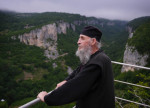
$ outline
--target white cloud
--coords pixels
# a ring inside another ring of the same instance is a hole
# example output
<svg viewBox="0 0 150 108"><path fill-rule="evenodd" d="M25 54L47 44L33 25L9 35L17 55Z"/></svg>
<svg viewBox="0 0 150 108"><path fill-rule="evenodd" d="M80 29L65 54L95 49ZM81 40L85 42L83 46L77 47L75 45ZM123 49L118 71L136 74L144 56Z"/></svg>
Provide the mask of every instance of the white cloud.
<svg viewBox="0 0 150 108"><path fill-rule="evenodd" d="M59 12L78 13L78 14L90 16L101 17L105 18L114 19L130 20L137 17L144 16L150 16L150 8L149 3L150 5L150 0L89 0L91 1L83 0L0 0L0 9L7 9L19 12L54 12L52 11Z"/></svg>

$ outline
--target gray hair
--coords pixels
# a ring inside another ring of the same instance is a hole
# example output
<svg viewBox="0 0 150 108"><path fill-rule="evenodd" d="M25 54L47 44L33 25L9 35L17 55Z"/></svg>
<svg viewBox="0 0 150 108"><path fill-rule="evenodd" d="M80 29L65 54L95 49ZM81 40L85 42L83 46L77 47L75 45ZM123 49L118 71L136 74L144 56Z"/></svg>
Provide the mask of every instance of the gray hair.
<svg viewBox="0 0 150 108"><path fill-rule="evenodd" d="M101 42L96 41L96 46L99 50L101 47ZM91 39L92 41L92 38Z"/></svg>
<svg viewBox="0 0 150 108"><path fill-rule="evenodd" d="M99 50L101 47L101 42L96 41L96 45Z"/></svg>

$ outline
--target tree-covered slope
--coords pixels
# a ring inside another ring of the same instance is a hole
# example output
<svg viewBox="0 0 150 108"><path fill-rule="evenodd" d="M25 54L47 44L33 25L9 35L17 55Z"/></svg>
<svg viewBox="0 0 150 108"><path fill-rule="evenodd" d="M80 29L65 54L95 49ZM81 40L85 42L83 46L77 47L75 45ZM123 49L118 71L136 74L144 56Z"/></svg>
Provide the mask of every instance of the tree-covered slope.
<svg viewBox="0 0 150 108"><path fill-rule="evenodd" d="M136 29L143 24L149 21L150 17L150 16L144 16L146 17L142 17L134 19L130 21L129 21L127 25L132 27L134 31Z"/></svg>
<svg viewBox="0 0 150 108"><path fill-rule="evenodd" d="M20 13L10 12L0 11L0 20L1 18L0 22L1 26L0 24L0 31L8 30L12 30L14 31L19 30L23 30L26 25L37 27L42 27L40 26L55 22L63 20L63 21L70 22L77 20L86 20L86 17L85 16L81 16L78 14L73 14L63 13L53 12L37 13Z"/></svg>
<svg viewBox="0 0 150 108"><path fill-rule="evenodd" d="M134 20L129 23L130 26L134 28L135 28L134 31L133 37L132 38L128 40L128 44L131 46L132 46L136 47L134 48L137 49L140 54L146 54L150 55L150 17L141 17L143 18L139 18ZM149 64L150 64L150 59L148 59L148 64ZM137 21L139 21L138 25L137 23L136 25ZM150 65L149 65L147 66L150 66Z"/></svg>

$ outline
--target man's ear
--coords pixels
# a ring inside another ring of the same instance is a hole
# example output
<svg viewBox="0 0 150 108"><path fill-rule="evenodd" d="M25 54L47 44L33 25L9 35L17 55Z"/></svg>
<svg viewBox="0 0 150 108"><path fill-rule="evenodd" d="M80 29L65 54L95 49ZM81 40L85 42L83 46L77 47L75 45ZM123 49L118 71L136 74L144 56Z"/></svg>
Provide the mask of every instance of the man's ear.
<svg viewBox="0 0 150 108"><path fill-rule="evenodd" d="M92 45L95 45L96 43L96 38L92 38Z"/></svg>

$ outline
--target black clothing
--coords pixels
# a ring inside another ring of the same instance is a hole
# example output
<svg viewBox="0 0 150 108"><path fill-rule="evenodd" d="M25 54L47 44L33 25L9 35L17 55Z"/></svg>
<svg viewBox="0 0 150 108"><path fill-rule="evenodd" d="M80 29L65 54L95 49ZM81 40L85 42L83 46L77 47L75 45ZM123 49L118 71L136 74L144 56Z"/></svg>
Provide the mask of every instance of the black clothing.
<svg viewBox="0 0 150 108"><path fill-rule="evenodd" d="M50 94L45 96L44 99L47 104L52 106L55 105L60 105L67 104L74 101L77 101L76 107L79 108L114 108L115 106L114 88L113 81L114 83L112 70L111 63L110 59L105 55L105 53L100 50L99 50L91 56L90 60L83 66L79 66L70 76L66 78L67 82L63 85L57 89L55 90Z"/></svg>

